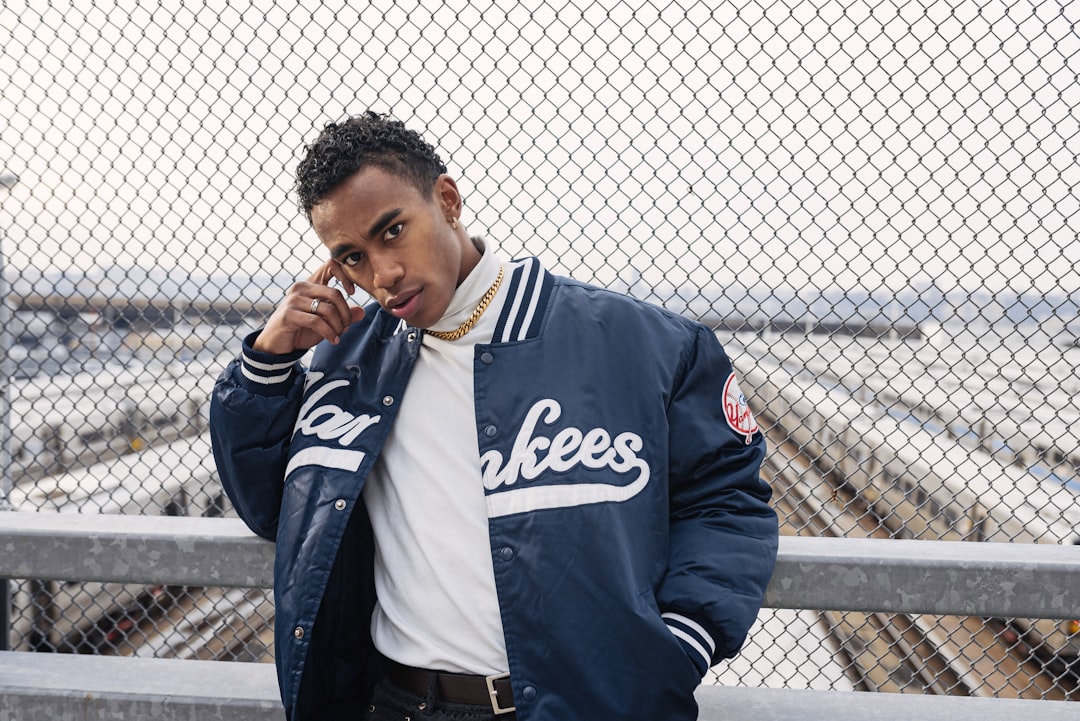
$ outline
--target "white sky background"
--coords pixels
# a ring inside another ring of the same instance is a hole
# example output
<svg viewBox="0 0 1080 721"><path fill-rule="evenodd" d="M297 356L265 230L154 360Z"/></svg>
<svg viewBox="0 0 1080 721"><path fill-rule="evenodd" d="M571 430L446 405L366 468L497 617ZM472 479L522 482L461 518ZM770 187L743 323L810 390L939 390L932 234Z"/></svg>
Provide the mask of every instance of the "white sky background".
<svg viewBox="0 0 1080 721"><path fill-rule="evenodd" d="M652 3L451 2L443 4L378 0L369 3L75 2L5 3L0 12L0 169L20 175L19 185L0 196L5 261L15 269L127 265L159 266L177 273L306 273L320 247L292 200L292 174L302 146L322 124L368 108L391 112L435 142L466 194L465 220L472 232L488 235L509 255L534 254L558 271L606 283L640 279L649 286L763 281L771 287L899 288L912 278L935 278L944 288L1080 291L1080 175L1075 151L1080 142L1079 3L866 2Z"/></svg>

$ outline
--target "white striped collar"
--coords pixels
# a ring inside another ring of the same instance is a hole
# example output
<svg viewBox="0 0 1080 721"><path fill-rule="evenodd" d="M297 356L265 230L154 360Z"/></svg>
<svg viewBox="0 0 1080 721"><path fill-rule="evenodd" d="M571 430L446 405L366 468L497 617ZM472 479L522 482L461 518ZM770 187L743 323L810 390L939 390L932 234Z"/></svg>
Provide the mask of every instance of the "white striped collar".
<svg viewBox="0 0 1080 721"><path fill-rule="evenodd" d="M541 265L537 258L529 257L512 261L509 265L509 276L507 296L503 304L501 313L491 342L498 343L521 341L538 335L553 285L554 279Z"/></svg>

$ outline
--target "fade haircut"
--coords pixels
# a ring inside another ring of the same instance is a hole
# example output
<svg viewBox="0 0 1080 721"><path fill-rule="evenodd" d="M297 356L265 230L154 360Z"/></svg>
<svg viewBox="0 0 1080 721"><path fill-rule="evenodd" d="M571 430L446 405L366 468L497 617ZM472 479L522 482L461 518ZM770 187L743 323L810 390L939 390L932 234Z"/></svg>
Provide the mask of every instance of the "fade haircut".
<svg viewBox="0 0 1080 721"><path fill-rule="evenodd" d="M310 222L312 209L358 171L370 166L376 166L407 181L426 196L431 193L439 175L447 172L447 168L433 147L416 132L406 128L403 123L387 115L367 111L339 123L328 122L313 143L304 147L305 155L297 167L295 186L299 207Z"/></svg>

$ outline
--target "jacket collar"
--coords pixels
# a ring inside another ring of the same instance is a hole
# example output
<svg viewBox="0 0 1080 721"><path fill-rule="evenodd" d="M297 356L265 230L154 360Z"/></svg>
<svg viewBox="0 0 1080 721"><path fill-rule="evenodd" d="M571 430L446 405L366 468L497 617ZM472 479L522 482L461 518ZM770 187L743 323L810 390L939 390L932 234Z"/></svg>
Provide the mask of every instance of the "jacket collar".
<svg viewBox="0 0 1080 721"><path fill-rule="evenodd" d="M508 290L491 342L500 343L527 340L538 336L549 303L555 277L545 269L534 256L514 260L509 263ZM387 313L382 308L377 308L382 319L382 336L397 336L407 331L416 331L413 327Z"/></svg>
<svg viewBox="0 0 1080 721"><path fill-rule="evenodd" d="M501 343L526 340L538 336L551 294L555 279L534 256L511 261L507 295L492 338L492 343Z"/></svg>

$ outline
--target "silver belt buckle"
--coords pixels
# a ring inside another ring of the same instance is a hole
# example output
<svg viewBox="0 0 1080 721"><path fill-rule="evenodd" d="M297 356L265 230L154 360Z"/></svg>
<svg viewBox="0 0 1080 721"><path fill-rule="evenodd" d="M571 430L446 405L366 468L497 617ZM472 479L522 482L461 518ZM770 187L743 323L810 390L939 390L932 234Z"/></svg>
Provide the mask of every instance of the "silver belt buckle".
<svg viewBox="0 0 1080 721"><path fill-rule="evenodd" d="M510 675L508 671L505 673L486 676L485 679L490 699L493 712L496 716L516 711L516 706L513 706L505 708L499 705L498 692L494 686L495 681L505 679L509 679Z"/></svg>

